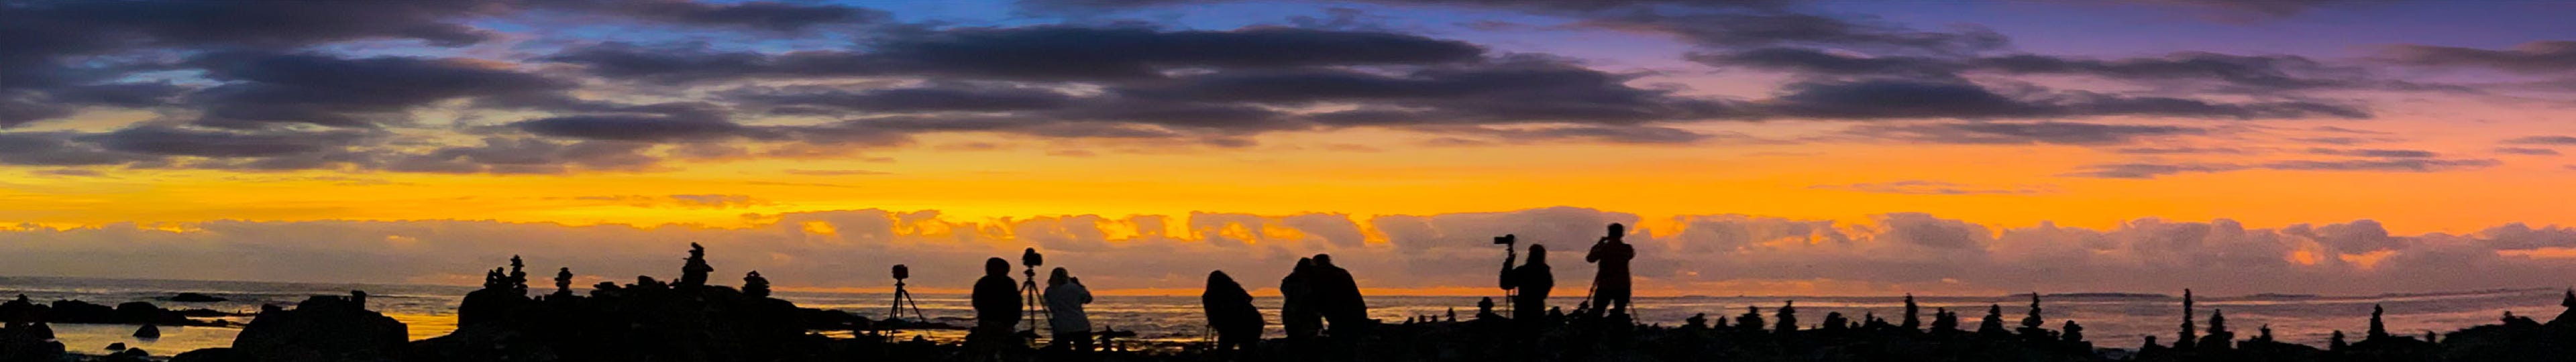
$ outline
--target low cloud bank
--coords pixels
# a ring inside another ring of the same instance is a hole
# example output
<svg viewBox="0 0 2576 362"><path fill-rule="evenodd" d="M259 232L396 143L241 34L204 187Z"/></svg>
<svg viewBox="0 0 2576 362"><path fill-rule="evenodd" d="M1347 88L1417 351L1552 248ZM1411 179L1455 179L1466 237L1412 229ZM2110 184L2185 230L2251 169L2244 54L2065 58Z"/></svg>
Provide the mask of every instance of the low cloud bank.
<svg viewBox="0 0 2576 362"><path fill-rule="evenodd" d="M1198 287L1208 270L1220 270L1268 287L1299 257L1328 252L1371 288L1457 292L1490 289L1500 262L1492 237L1507 234L1551 247L1562 295L1582 290L1595 270L1580 257L1608 223L1629 223L1639 256L1635 263L1639 289L1653 294L1746 295L1785 294L1995 294L2007 292L2170 291L2188 287L2219 294L2264 292L2342 294L2565 286L2576 273L2576 229L2506 224L2467 234L2392 235L2374 220L2253 230L2232 221L2189 222L2142 218L2107 230L2053 226L2003 228L1915 213L1881 214L1860 223L1737 215L1697 215L1647 219L1633 214L1568 207L1499 212L1359 217L1341 214L1262 215L1213 213L1111 217L1083 215L977 220L944 217L937 211L844 210L761 215L772 223L750 228L555 224L451 220L407 221L227 221L148 225L120 224L64 229L28 226L0 230L0 274L148 278L398 283L466 283L515 254L527 256L532 268L570 267L587 279L675 275L687 243L704 243L723 281L753 269L789 288L886 288L888 266L908 263L918 288L961 289L972 282L984 257L1015 257L1024 246L1044 250L1050 267L1067 267L1098 289L1189 290Z"/></svg>

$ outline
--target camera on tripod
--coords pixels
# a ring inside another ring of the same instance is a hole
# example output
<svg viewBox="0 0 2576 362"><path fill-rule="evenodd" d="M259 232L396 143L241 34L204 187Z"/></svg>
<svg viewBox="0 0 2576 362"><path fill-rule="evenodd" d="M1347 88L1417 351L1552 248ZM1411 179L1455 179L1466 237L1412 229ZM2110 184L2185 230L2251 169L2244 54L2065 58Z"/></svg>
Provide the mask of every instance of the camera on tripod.
<svg viewBox="0 0 2576 362"><path fill-rule="evenodd" d="M893 266L891 271L892 277L900 282L909 277L909 271L907 265L898 264Z"/></svg>
<svg viewBox="0 0 2576 362"><path fill-rule="evenodd" d="M1493 238L1493 244L1500 245L1515 245L1517 241L1516 235L1509 234Z"/></svg>
<svg viewBox="0 0 2576 362"><path fill-rule="evenodd" d="M1021 258L1022 264L1027 267L1032 268L1043 265L1043 256L1032 248L1026 248Z"/></svg>

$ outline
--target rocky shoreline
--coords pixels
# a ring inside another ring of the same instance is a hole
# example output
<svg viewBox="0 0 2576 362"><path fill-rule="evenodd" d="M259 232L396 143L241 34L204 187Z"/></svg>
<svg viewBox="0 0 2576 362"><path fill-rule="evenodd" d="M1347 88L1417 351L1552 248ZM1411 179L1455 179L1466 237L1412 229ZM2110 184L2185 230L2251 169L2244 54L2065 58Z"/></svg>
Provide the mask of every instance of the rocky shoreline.
<svg viewBox="0 0 2576 362"><path fill-rule="evenodd" d="M703 249L693 248L680 277L668 282L641 275L631 283L598 283L585 292L573 291L571 270L558 268L550 293L531 294L523 260L489 271L483 288L468 294L458 309L459 329L445 336L411 342L402 323L366 307L366 292L312 297L290 307L267 305L251 319L228 348L209 348L162 357L134 348L103 356L67 354L46 323L113 323L151 325L224 325L188 317L226 316L213 311L164 309L142 301L110 307L73 300L39 304L22 297L0 305L0 362L47 361L312 362L339 361L973 361L977 360L1044 361L1861 361L2562 361L2576 353L2576 291L2561 302L2570 309L2547 322L2506 314L2498 323L2420 337L2389 334L2375 314L2368 329L2347 344L2342 332L2324 348L2275 341L2267 325L2241 339L2217 309L2201 320L2187 292L2182 306L2186 313L2171 345L2148 341L2135 349L2092 345L2078 321L2050 321L2040 297L2032 296L2029 312L2011 324L1996 305L1972 323L1950 310L1919 311L1908 297L1904 315L1894 316L1825 314L1820 323L1802 324L1793 302L1766 312L1757 307L1738 316L1696 316L1669 327L1623 317L1552 316L1517 322L1483 310L1472 317L1423 318L1354 328L1338 326L1315 338L1266 340L1246 355L1216 355L1195 344L1152 347L1104 339L1102 350L1077 352L1022 343L995 350L921 340L893 340L888 332L901 329L952 329L961 327L891 319L880 321L839 311L805 308L770 296L767 279L748 272L739 287L711 284ZM824 338L825 332L848 331L857 338Z"/></svg>

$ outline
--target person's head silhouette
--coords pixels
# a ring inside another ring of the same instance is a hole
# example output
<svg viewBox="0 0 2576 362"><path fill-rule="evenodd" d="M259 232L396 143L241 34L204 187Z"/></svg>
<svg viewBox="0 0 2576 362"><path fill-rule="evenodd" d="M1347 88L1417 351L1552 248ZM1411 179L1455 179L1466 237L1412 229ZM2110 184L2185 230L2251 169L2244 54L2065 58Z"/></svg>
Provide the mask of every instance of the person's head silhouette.
<svg viewBox="0 0 2576 362"><path fill-rule="evenodd" d="M1529 246L1529 255L1527 259L1526 265L1546 265L1546 259L1547 251L1543 245L1534 244Z"/></svg>
<svg viewBox="0 0 2576 362"><path fill-rule="evenodd" d="M1311 269L1314 265L1314 260L1310 256L1305 258L1300 258L1297 262L1292 271L1305 271Z"/></svg>
<svg viewBox="0 0 2576 362"><path fill-rule="evenodd" d="M1612 223L1607 226L1607 236L1604 237L1610 241L1617 242L1623 240L1625 233L1625 226L1619 223Z"/></svg>
<svg viewBox="0 0 2576 362"><path fill-rule="evenodd" d="M1315 266L1320 267L1330 267L1334 266L1329 255L1325 254L1318 254L1312 257Z"/></svg>
<svg viewBox="0 0 2576 362"><path fill-rule="evenodd" d="M1008 276L1010 265L1005 259L997 257L988 258L985 267L988 276Z"/></svg>
<svg viewBox="0 0 2576 362"><path fill-rule="evenodd" d="M1065 284L1070 282L1070 277L1066 268L1058 267L1052 270L1048 281L1050 286L1056 286Z"/></svg>

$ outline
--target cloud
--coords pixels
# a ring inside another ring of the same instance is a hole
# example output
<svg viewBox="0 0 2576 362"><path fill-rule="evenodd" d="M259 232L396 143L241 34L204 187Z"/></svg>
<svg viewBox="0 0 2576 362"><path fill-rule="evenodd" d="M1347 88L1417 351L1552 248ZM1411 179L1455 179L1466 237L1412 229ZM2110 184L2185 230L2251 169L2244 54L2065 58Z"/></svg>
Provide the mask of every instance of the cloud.
<svg viewBox="0 0 2576 362"><path fill-rule="evenodd" d="M2317 161L2303 160L2279 161L2261 164L2261 168L2277 170L2365 171L2422 172L2433 172L2484 168L2499 165L2499 161L2491 159L2435 159L2409 158L2402 159Z"/></svg>
<svg viewBox="0 0 2576 362"><path fill-rule="evenodd" d="M1748 49L1695 52L1686 58L1715 67L1765 69L1812 76L1894 76L1918 79L1957 80L1972 74L2035 75L2068 75L2152 85L2199 85L2217 91L2253 93L2316 89L2367 89L2467 91L2458 87L2380 79L2359 67L2332 65L2305 57L2289 55L2250 56L2188 51L2156 56L2109 59L2035 54L1981 55L1898 55L1876 56L1811 48L1768 47Z"/></svg>
<svg viewBox="0 0 2576 362"><path fill-rule="evenodd" d="M1075 97L1058 91L1025 86L964 83L947 83L913 88L878 88L858 90L848 90L829 87L795 87L744 89L736 90L731 98L768 105L822 107L865 112L927 112L950 111L985 112L1041 110L1066 108L1074 103Z"/></svg>
<svg viewBox="0 0 2576 362"><path fill-rule="evenodd" d="M2503 154L2526 155L2531 155L2554 156L2562 154L2554 149L2544 148L2503 147L2496 147L2493 152Z"/></svg>
<svg viewBox="0 0 2576 362"><path fill-rule="evenodd" d="M1581 208L1546 208L1503 212L1359 217L1340 214L1259 215L1214 213L1121 216L1073 215L967 220L931 211L846 210L759 215L764 224L738 228L447 221L222 221L156 226L117 224L75 228L13 228L0 233L0 272L31 275L395 283L485 269L519 253L537 267L565 266L584 276L671 275L688 243L703 243L718 274L757 270L788 286L883 288L877 279L848 277L849 270L882 270L894 264L909 264L917 288L962 289L971 283L980 260L1034 246L1099 290L1197 285L1196 277L1219 268L1252 280L1275 280L1299 257L1328 252L1372 289L1490 286L1496 250L1486 240L1507 233L1575 255L1602 236L1602 226L1614 222L1636 226L1625 239L1639 250L1634 272L1641 290L1657 293L1771 293L1710 287L1772 280L1827 280L1858 288L1837 293L1996 293L2031 290L2136 291L2190 288L2216 293L2369 293L2515 287L2547 283L2576 269L2564 260L2509 256L2512 252L2576 246L2576 234L2563 227L2508 224L2469 234L2394 235L2372 220L2254 229L2224 219L2200 223L2144 218L2101 229L2056 226L2000 227L1913 213L1874 215L1859 223L1737 215L1687 215L1656 218ZM1559 281L1586 281L1593 269L1566 257L1558 266ZM2386 252L2388 257L2368 266L2335 256ZM111 257L128 263L85 262Z"/></svg>
<svg viewBox="0 0 2576 362"><path fill-rule="evenodd" d="M1547 127L1531 129L1495 129L1495 134L1504 139L1516 141L1545 141L1577 139L1606 143L1633 144L1688 144L1710 139L1710 135L1675 128L1643 126L1569 126L1565 127ZM1750 138L1737 135L1737 139Z"/></svg>
<svg viewBox="0 0 2576 362"><path fill-rule="evenodd" d="M2047 122L2012 123L2008 122L1958 122L1945 123L1878 124L1855 126L1844 131L1845 134L1870 138L1922 143L2019 145L2026 144L2076 145L2088 146L2128 144L2147 138L2208 134L2209 130L2196 127Z"/></svg>
<svg viewBox="0 0 2576 362"><path fill-rule="evenodd" d="M1635 77L1589 69L1565 59L1533 56L1509 56L1472 64L1428 67L1395 76L1357 70L1331 70L1224 72L1184 78L1178 83L1119 88L1121 94L1142 99L1220 102L1243 102L1283 105L1355 104L1359 109L1314 115L1319 122L1337 125L1566 122L1571 123L1626 124L1660 121L1685 121L1742 117L1721 101L1675 96L1673 91L1642 89L1625 84Z"/></svg>
<svg viewBox="0 0 2576 362"><path fill-rule="evenodd" d="M561 142L541 139L490 137L482 140L483 144L478 146L449 146L421 153L396 156L378 167L388 171L461 174L476 173L511 174L561 174L578 170L591 171L638 171L657 168L661 159L645 153L653 145L644 143L616 141Z"/></svg>
<svg viewBox="0 0 2576 362"><path fill-rule="evenodd" d="M376 57L352 58L306 53L293 54L228 52L197 56L189 62L206 70L209 79L226 82L189 95L188 103L203 109L197 124L233 128L254 128L269 124L298 123L337 127L372 127L407 121L409 110L443 101L469 98L526 96L570 89L573 84L543 76L500 68L488 62L457 58Z"/></svg>
<svg viewBox="0 0 2576 362"><path fill-rule="evenodd" d="M2246 169L2245 166L2215 163L2192 163L2170 164L2146 163L2118 163L2116 164L2102 164L2083 166L2077 171L2058 175L2066 177L2115 178L2128 179L2151 179L2161 176L2185 173L2208 173L2232 171Z"/></svg>
<svg viewBox="0 0 2576 362"><path fill-rule="evenodd" d="M2514 138L2503 141L2506 144L2529 145L2576 145L2576 136L2544 135L2546 136L2530 136Z"/></svg>
<svg viewBox="0 0 2576 362"><path fill-rule="evenodd" d="M2390 158L2425 158L2436 157L2440 154L2431 151L2419 150L2391 149L2345 149L2311 148L2306 151L2312 154L2363 157Z"/></svg>
<svg viewBox="0 0 2576 362"><path fill-rule="evenodd" d="M869 45L870 51L820 50L772 54L720 51L701 47L651 48L616 42L575 49L545 59L581 65L602 76L681 81L760 77L813 76L849 76L895 74L965 79L1040 81L1104 81L1157 79L1166 77L1165 70L1190 68L1267 69L1360 65L1422 65L1479 60L1485 48L1470 43L1397 33L1260 27L1224 31L1166 30L1138 26L1092 27L1059 25L1000 28L955 28L887 38Z"/></svg>
<svg viewBox="0 0 2576 362"><path fill-rule="evenodd" d="M321 131L315 132L263 131L243 132L239 131L205 130L160 126L144 126L123 129L91 137L106 150L155 155L216 157L263 157L314 153L353 146L372 137L369 133L357 131Z"/></svg>
<svg viewBox="0 0 2576 362"><path fill-rule="evenodd" d="M1968 53L2001 48L2009 44L2009 38L1982 27L1967 26L1952 32L1919 31L1862 17L1846 18L1791 12L1767 12L1669 13L1649 11L1631 11L1599 16L1583 20L1583 25L1620 30L1654 32L1672 34L1697 45L1715 48L1737 48L1791 45L1828 45L1878 51L1909 52L1944 54Z"/></svg>
<svg viewBox="0 0 2576 362"><path fill-rule="evenodd" d="M1776 116L1833 119L2028 118L2110 116L2114 115L2228 119L2325 118L2370 118L2370 111L2350 106L2302 101L2222 103L2172 97L2136 97L2083 92L2061 92L2013 97L1970 83L1883 79L1847 82L1799 82L1784 86L1777 97L1756 104L1768 114Z"/></svg>
<svg viewBox="0 0 2576 362"><path fill-rule="evenodd" d="M513 123L512 126L538 135L593 140L636 141L679 141L724 138L742 134L748 129L727 120L702 117L651 115L600 115L596 116L568 116L537 119Z"/></svg>
<svg viewBox="0 0 2576 362"><path fill-rule="evenodd" d="M2480 68L2522 73L2552 74L2576 71L2576 41L2534 41L2501 50L2407 44L2388 47L2382 56L2390 61L2401 64L2421 66Z"/></svg>
<svg viewBox="0 0 2576 362"><path fill-rule="evenodd" d="M0 151L0 164L42 166L535 174L665 171L678 162L845 156L949 136L1034 138L1055 153L1252 149L1278 134L1370 128L1410 132L1451 145L1599 144L1672 145L1792 143L1711 128L1723 122L1854 121L1876 141L1989 144L2129 145L2140 140L2214 132L2186 126L2083 123L2082 118L2115 117L2249 120L2374 117L2371 104L2301 94L2308 90L2400 90L2419 85L2378 78L2362 67L2298 55L2242 55L2189 51L2126 58L2017 52L2007 36L1978 26L1921 27L1862 14L1827 13L1794 1L1621 1L1562 3L1537 1L1375 0L1370 4L1498 9L1560 20L1550 31L1614 30L1672 37L1709 66L1788 72L1785 84L1761 96L1716 95L1668 83L1680 71L1636 68L1627 60L1507 51L1494 40L1356 23L1357 10L1323 10L1334 18L1288 19L1301 26L1257 25L1202 29L1167 21L918 21L884 11L824 1L556 1L476 0L390 6L302 6L230 2L161 7L128 4L46 3L0 8L0 113L0 128L49 130L7 135L29 143ZM1192 0L1024 1L1030 8L1109 10L1205 3ZM47 123L105 111L153 116L125 124ZM2107 79L2109 86L2038 86L2035 76Z"/></svg>
<svg viewBox="0 0 2576 362"><path fill-rule="evenodd" d="M1542 14L1584 14L1655 7L1670 7L1694 9L1744 9L1751 10L1782 9L1802 2L1798 0L1600 0L1596 1L1452 0L1357 0L1356 2L1403 6L1441 6L1511 10ZM1159 7L1180 7L1199 4L1242 2L1247 0L1018 0L1018 5L1022 6L1024 11L1047 13L1111 11Z"/></svg>
<svg viewBox="0 0 2576 362"><path fill-rule="evenodd" d="M1906 180L1892 182L1844 184L1840 185L1813 185L1809 189L1834 190L1874 193L1920 195L2031 195L2055 193L2054 188L2047 185L2025 186L1983 187L1938 181L1920 180Z"/></svg>
<svg viewBox="0 0 2576 362"><path fill-rule="evenodd" d="M2250 153L2249 150L2231 147L2130 147L2111 150L2112 152L2124 154L2149 155L2194 154L2243 154Z"/></svg>
<svg viewBox="0 0 2576 362"><path fill-rule="evenodd" d="M2074 177L2144 179L2183 173L2209 173L2250 170L2312 171L2395 172L2424 173L2481 169L2501 165L2500 161L2488 159L2386 158L2350 160L2285 160L2246 164L2224 163L2126 163L2089 165L2059 176Z"/></svg>
<svg viewBox="0 0 2576 362"><path fill-rule="evenodd" d="M635 1L559 0L529 2L532 6L605 14L617 19L718 27L734 27L775 32L798 32L821 26L867 24L888 21L892 14L883 11L842 5L765 1L718 4L684 0L641 0Z"/></svg>
<svg viewBox="0 0 2576 362"><path fill-rule="evenodd" d="M2405 141L2403 138L2385 137L2295 137L2287 139L2291 141L2305 143L2325 144L2346 146L2362 144Z"/></svg>
<svg viewBox="0 0 2576 362"><path fill-rule="evenodd" d="M2292 17L2317 9L2336 5L2357 4L2368 4L2373 2L2341 0L2290 0L2256 1L2200 0L2123 0L2117 2L2173 7L2189 10L2198 10L2211 20L2227 22L2248 22Z"/></svg>
<svg viewBox="0 0 2576 362"><path fill-rule="evenodd" d="M790 169L783 171L789 174L811 176L840 176L863 175L888 175L893 173L889 172L868 170L826 170L804 169Z"/></svg>
<svg viewBox="0 0 2576 362"><path fill-rule="evenodd" d="M58 132L18 132L0 133L0 163L40 166L71 166L114 165L158 158L152 156L110 151L91 143L76 141L82 134L75 132Z"/></svg>
<svg viewBox="0 0 2576 362"><path fill-rule="evenodd" d="M736 209L772 205L770 201L746 195L718 194L688 194L683 195L648 196L642 195L588 196L568 198L572 200L603 202L612 204L644 208L659 208L663 207L697 209Z"/></svg>

